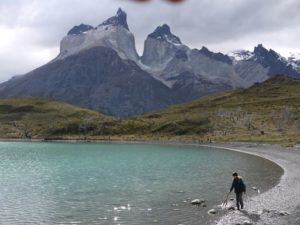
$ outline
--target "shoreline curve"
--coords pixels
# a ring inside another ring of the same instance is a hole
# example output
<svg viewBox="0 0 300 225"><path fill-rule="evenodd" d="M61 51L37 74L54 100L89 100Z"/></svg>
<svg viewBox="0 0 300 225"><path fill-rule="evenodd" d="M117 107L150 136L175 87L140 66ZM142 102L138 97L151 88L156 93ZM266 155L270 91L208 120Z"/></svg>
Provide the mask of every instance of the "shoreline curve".
<svg viewBox="0 0 300 225"><path fill-rule="evenodd" d="M216 148L233 151L256 156L271 161L283 169L283 173L278 184L257 196L253 196L248 199L247 202L246 210L240 211L230 211L219 218L216 218L214 224L221 225L252 224L261 225L269 224L276 225L284 225L289 224L293 225L300 224L300 148L297 146L288 148L275 145L254 143L236 142L227 143L215 142L206 144L204 143L175 141L91 141L93 140L87 142L83 140L76 141L60 140L45 141L48 142L57 142L72 143L76 142L81 143L105 143L150 144L180 145ZM16 140L0 139L0 141L22 142L22 140ZM42 140L31 140L28 142L46 142Z"/></svg>
<svg viewBox="0 0 300 225"><path fill-rule="evenodd" d="M280 179L279 183L265 192L257 196L253 196L247 201L247 205L245 211L230 211L216 221L216 225L225 225L248 224L266 225L264 224L280 225L289 224L293 225L300 224L300 182L299 178L300 170L300 165L297 163L300 162L300 149L295 148L287 148L274 145L246 143L214 143L214 145L204 145L207 147L211 147L239 152L256 156L261 157L274 163L281 167L284 172Z"/></svg>

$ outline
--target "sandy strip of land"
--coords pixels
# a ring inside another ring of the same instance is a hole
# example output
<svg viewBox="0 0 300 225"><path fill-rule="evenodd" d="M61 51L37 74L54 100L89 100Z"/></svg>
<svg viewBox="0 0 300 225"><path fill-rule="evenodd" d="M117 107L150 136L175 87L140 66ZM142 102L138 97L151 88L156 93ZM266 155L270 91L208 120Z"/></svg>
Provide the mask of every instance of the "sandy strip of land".
<svg viewBox="0 0 300 225"><path fill-rule="evenodd" d="M278 164L285 170L279 184L267 191L251 198L246 199L245 206L245 210L241 211L230 211L215 223L218 225L230 225L245 224L268 225L300 225L300 150L299 146L291 148L286 148L278 146L258 144L240 143L212 143L210 146L252 154L268 159Z"/></svg>

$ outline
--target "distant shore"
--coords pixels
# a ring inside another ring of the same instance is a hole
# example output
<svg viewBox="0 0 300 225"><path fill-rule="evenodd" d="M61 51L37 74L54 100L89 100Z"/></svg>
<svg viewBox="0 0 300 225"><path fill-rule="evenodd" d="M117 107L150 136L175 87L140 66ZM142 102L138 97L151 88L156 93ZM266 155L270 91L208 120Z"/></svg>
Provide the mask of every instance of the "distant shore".
<svg viewBox="0 0 300 225"><path fill-rule="evenodd" d="M231 225L242 224L246 221L252 222L250 224L261 225L270 224L275 225L292 224L290 225L300 224L300 163L300 146L288 147L284 147L277 145L251 143L233 142L228 143L191 141L181 141L141 140L115 140L111 139L99 140L69 139L54 139L50 140L40 139L0 139L0 141L21 141L44 142L55 142L78 143L128 143L180 145L201 146L230 150L258 156L272 161L284 169L284 173L279 184L267 191L259 195L246 199L244 211L230 211L224 216L217 220L215 224L220 225Z"/></svg>

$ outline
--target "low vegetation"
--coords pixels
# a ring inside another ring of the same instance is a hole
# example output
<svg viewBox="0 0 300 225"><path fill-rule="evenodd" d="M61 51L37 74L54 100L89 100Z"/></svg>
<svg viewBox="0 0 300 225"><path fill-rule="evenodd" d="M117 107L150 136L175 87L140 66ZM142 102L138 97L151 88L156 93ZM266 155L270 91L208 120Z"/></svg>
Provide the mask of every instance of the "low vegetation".
<svg viewBox="0 0 300 225"><path fill-rule="evenodd" d="M140 116L126 119L122 119L105 116L95 112L52 100L36 99L14 99L0 100L0 136L4 138L18 138L23 137L28 138L65 139L146 140L176 140L213 141L247 141L286 144L300 143L300 80L295 79L284 76L277 76L267 81L253 86L247 89L240 89L221 93L205 97L189 103L169 107L161 111L150 113Z"/></svg>
<svg viewBox="0 0 300 225"><path fill-rule="evenodd" d="M22 98L18 99L0 99L0 138L54 138L55 135L59 136L63 134L86 134L96 126L99 124L112 119L112 117L105 116L93 111L77 107L64 103L49 99L35 98Z"/></svg>

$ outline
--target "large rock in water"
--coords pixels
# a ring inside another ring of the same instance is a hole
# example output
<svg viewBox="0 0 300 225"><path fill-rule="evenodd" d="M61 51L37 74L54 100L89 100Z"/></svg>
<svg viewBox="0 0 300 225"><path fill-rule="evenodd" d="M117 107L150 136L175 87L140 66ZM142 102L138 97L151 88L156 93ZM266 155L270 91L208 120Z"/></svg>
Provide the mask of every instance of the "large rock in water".
<svg viewBox="0 0 300 225"><path fill-rule="evenodd" d="M0 85L0 97L4 98L36 96L53 98L108 114L123 117L140 114L150 111L158 110L167 106L174 102L170 89L139 68L134 61L122 59L115 51L110 48L102 47L96 47L82 51L80 54L72 55L64 59L54 61L39 68L25 75L10 80Z"/></svg>

